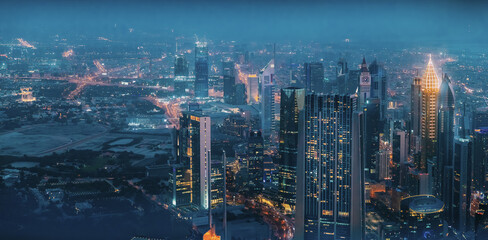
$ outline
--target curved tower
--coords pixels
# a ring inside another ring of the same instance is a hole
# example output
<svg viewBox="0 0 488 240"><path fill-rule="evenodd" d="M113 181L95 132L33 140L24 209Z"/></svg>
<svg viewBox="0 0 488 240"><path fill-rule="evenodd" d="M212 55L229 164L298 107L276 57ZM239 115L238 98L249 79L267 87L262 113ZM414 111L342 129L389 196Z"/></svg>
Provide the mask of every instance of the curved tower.
<svg viewBox="0 0 488 240"><path fill-rule="evenodd" d="M439 91L438 106L438 144L437 155L438 157L437 166L434 178L434 191L436 195L440 197L442 201L446 204L446 214L447 219L450 219L451 207L453 198L452 194L453 190L452 174L453 160L454 124L455 96L449 78L446 73L443 78Z"/></svg>

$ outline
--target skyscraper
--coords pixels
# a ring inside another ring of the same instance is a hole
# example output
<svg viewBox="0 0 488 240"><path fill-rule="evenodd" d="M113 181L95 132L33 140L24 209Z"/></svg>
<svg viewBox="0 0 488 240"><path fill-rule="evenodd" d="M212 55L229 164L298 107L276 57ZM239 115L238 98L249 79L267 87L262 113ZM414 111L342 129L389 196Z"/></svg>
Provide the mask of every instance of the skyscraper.
<svg viewBox="0 0 488 240"><path fill-rule="evenodd" d="M175 56L174 71L174 76L188 76L189 72L188 65L188 63L184 55L183 54L179 54Z"/></svg>
<svg viewBox="0 0 488 240"><path fill-rule="evenodd" d="M345 60L341 58L338 62L337 64L336 71L336 82L339 94L345 94L346 92L347 81L348 75L348 71L347 63Z"/></svg>
<svg viewBox="0 0 488 240"><path fill-rule="evenodd" d="M178 137L178 151L177 155L180 163L189 169L191 173L190 179L191 183L191 203L202 208L207 209L209 206L209 197L211 162L211 121L210 117L201 114L197 112L183 112L183 114L180 118L180 127Z"/></svg>
<svg viewBox="0 0 488 240"><path fill-rule="evenodd" d="M454 131L454 113L455 101L454 92L450 83L450 78L446 75L444 75L439 91L438 108L438 132L437 165L434 177L434 193L446 204L443 195L450 195L452 192L450 187L452 183L445 182L446 178L444 177L445 167L448 166L452 166Z"/></svg>
<svg viewBox="0 0 488 240"><path fill-rule="evenodd" d="M246 102L250 105L253 105L258 104L260 100L259 85L259 79L257 75L255 74L249 74L247 77L247 83L248 81L247 88L247 97L248 101Z"/></svg>
<svg viewBox="0 0 488 240"><path fill-rule="evenodd" d="M272 135L276 135L276 128L278 109L276 109L275 96L277 90L274 80L275 69L274 60L273 58L259 73L259 79L261 87L260 101L261 107L261 114L262 132L265 139L269 138Z"/></svg>
<svg viewBox="0 0 488 240"><path fill-rule="evenodd" d="M376 59L369 65L369 69L371 77L371 97L380 99L380 118L382 121L385 117L385 114L387 103L386 95L387 91L387 80L386 71L383 65L378 63Z"/></svg>
<svg viewBox="0 0 488 240"><path fill-rule="evenodd" d="M318 62L315 62L311 63L305 63L304 65L303 86L304 87L306 92L313 92L320 93L324 91L324 68L322 63Z"/></svg>
<svg viewBox="0 0 488 240"><path fill-rule="evenodd" d="M474 130L473 145L474 163L473 184L473 188L478 191L485 192L488 190L488 127L481 127Z"/></svg>
<svg viewBox="0 0 488 240"><path fill-rule="evenodd" d="M304 176L297 175L297 210L296 239L361 239L363 233L362 224L364 216L364 184L363 163L361 155L362 150L363 114L356 111L357 97L346 95L322 95L310 94L306 96L305 121L305 137L303 172Z"/></svg>
<svg viewBox="0 0 488 240"><path fill-rule="evenodd" d="M411 86L411 115L410 113L411 120L410 127L411 125L410 140L410 144L412 153L416 153L420 152L421 130L422 108L422 98L421 94L422 80L420 77L415 77Z"/></svg>
<svg viewBox="0 0 488 240"><path fill-rule="evenodd" d="M209 75L208 56L208 52L207 43L198 41L197 40L195 50L195 82L194 89L196 97L208 97L209 82L208 79Z"/></svg>
<svg viewBox="0 0 488 240"><path fill-rule="evenodd" d="M428 163L434 161L434 157L436 156L437 140L437 106L439 87L439 82L431 57L429 60L427 67L422 79L421 89L422 101L421 130L421 158L420 167L421 171L426 172Z"/></svg>
<svg viewBox="0 0 488 240"><path fill-rule="evenodd" d="M248 141L248 161L249 183L251 190L256 193L260 193L263 187L263 173L264 151L264 142L260 131L251 131Z"/></svg>
<svg viewBox="0 0 488 240"><path fill-rule="evenodd" d="M365 132L364 136L365 144L365 156L364 154L365 162L365 170L367 174L366 177L372 180L378 180L379 174L379 167L377 161L377 155L379 151L380 137L380 133L382 126L380 119L380 105L381 107L380 99L374 98L366 101L363 106L364 121L364 128Z"/></svg>
<svg viewBox="0 0 488 240"><path fill-rule="evenodd" d="M462 134L454 139L454 143L453 168L454 172L453 201L452 207L453 221L452 226L460 231L464 231L468 230L469 221L470 215L469 211L472 191L472 169L473 165L472 144L472 140Z"/></svg>
<svg viewBox="0 0 488 240"><path fill-rule="evenodd" d="M278 164L279 192L279 197L283 203L288 204L292 209L295 205L296 185L298 147L300 142L304 140L299 138L299 129L303 124L303 113L305 101L305 90L302 88L289 87L281 90L280 128L279 139L279 152L281 157Z"/></svg>
<svg viewBox="0 0 488 240"><path fill-rule="evenodd" d="M222 69L224 88L224 99L225 103L234 104L235 104L236 100L236 90L235 71L234 62L230 61L226 62L222 62ZM243 96L238 96L241 97Z"/></svg>

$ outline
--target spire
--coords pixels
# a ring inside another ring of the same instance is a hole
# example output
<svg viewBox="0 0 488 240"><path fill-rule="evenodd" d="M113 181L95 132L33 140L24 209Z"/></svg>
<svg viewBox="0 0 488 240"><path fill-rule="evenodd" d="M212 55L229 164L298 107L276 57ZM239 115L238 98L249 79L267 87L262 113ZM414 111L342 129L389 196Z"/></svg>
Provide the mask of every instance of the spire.
<svg viewBox="0 0 488 240"><path fill-rule="evenodd" d="M425 72L423 76L422 87L422 91L428 90L429 91L433 91L437 92L439 89L439 80L437 74L436 75L434 64L433 66L431 55L429 55L429 61Z"/></svg>
<svg viewBox="0 0 488 240"><path fill-rule="evenodd" d="M367 65L366 61L364 56L363 55L363 60L361 66L361 72L367 72L369 71Z"/></svg>

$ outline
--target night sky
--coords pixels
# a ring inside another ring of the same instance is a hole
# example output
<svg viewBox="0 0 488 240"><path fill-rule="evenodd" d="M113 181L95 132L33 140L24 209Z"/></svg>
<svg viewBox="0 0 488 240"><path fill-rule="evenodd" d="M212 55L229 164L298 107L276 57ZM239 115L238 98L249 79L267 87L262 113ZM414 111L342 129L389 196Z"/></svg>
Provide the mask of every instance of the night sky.
<svg viewBox="0 0 488 240"><path fill-rule="evenodd" d="M488 39L487 27L488 19L488 3L481 1L402 1L398 0L382 1L227 1L220 0L204 1L59 1L21 1L3 1L0 10L0 33L4 38L31 35L35 38L40 38L44 35L62 33L95 35L109 31L116 26L123 28L132 28L139 33L163 34L172 30L182 34L196 34L214 39L245 41L340 41L346 38L356 41L375 42L455 42L485 43Z"/></svg>

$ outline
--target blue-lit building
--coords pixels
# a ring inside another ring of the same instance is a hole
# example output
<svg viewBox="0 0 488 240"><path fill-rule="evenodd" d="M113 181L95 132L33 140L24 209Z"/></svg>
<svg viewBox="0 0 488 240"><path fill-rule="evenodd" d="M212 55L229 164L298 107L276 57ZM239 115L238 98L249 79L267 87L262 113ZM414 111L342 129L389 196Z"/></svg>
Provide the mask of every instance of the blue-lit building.
<svg viewBox="0 0 488 240"><path fill-rule="evenodd" d="M297 167L298 149L300 142L304 140L299 137L300 129L303 125L303 119L305 99L305 90L302 88L289 87L281 90L280 130L279 137L279 151L280 157L278 165L278 177L279 181L278 183L279 197L282 202L288 205L293 209L296 202L296 183Z"/></svg>
<svg viewBox="0 0 488 240"><path fill-rule="evenodd" d="M322 239L359 239L363 238L364 206L364 167L361 155L363 144L363 114L357 111L357 97L348 95L323 95L311 94L306 96L305 109L305 125L304 136L303 163L299 158L297 178L296 238L309 240Z"/></svg>
<svg viewBox="0 0 488 240"><path fill-rule="evenodd" d="M209 77L208 52L207 43L198 41L197 40L195 48L195 76L194 89L196 97L208 97L209 83Z"/></svg>

